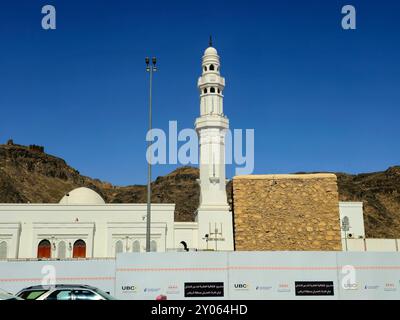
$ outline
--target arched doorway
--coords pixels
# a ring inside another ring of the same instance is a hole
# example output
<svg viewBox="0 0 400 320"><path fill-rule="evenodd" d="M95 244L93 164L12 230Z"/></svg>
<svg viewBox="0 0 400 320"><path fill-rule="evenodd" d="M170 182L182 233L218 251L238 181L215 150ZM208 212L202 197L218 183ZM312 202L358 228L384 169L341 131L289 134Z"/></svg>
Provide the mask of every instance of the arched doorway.
<svg viewBox="0 0 400 320"><path fill-rule="evenodd" d="M86 256L86 242L80 239L76 241L75 242L73 246L73 258L85 258Z"/></svg>
<svg viewBox="0 0 400 320"><path fill-rule="evenodd" d="M51 258L51 245L49 240L46 239L39 241L37 253L37 258L42 258L47 259Z"/></svg>

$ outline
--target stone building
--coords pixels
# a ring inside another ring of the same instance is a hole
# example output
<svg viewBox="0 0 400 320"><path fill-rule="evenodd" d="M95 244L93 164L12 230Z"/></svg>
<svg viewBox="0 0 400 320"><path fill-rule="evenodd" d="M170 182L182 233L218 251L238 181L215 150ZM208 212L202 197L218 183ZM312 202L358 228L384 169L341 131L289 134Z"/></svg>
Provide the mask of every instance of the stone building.
<svg viewBox="0 0 400 320"><path fill-rule="evenodd" d="M235 250L341 250L341 243L338 192L335 174L282 174L280 175L250 175L234 177L233 182L235 245Z"/></svg>

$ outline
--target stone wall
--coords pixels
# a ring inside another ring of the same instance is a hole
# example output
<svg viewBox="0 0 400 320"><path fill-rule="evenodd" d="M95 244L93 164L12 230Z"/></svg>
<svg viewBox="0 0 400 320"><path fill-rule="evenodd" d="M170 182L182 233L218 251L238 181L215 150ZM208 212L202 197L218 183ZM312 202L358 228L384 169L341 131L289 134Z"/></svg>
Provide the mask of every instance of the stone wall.
<svg viewBox="0 0 400 320"><path fill-rule="evenodd" d="M337 182L334 174L295 174L291 175L250 175L233 177L233 200L235 243L235 250L307 250L341 250L339 211Z"/></svg>

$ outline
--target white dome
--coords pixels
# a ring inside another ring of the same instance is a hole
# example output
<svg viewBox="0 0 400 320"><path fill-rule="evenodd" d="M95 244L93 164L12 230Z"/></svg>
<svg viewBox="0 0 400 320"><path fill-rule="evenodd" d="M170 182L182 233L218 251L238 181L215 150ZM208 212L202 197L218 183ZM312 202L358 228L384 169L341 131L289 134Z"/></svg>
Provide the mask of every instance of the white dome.
<svg viewBox="0 0 400 320"><path fill-rule="evenodd" d="M204 51L204 55L218 55L217 50L213 47L210 46Z"/></svg>
<svg viewBox="0 0 400 320"><path fill-rule="evenodd" d="M89 205L105 204L105 202L101 196L99 194L92 190L88 188L84 187L79 187L66 194L60 201L59 203L62 204L91 204Z"/></svg>

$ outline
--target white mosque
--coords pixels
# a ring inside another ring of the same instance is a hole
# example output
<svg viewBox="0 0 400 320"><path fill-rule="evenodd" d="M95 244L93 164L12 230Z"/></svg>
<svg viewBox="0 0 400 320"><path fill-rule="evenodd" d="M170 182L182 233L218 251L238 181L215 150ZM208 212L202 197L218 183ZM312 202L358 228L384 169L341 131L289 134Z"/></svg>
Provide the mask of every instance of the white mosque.
<svg viewBox="0 0 400 320"><path fill-rule="evenodd" d="M113 257L120 252L145 252L147 204L107 204L99 194L88 188L76 188L63 197L58 204L0 204L0 259L38 259L101 258ZM151 204L151 251L159 252L187 250L213 250L230 251L234 250L233 218L227 202L225 167L225 131L229 126L229 121L223 112L223 93L226 81L220 74L220 61L217 51L210 43L202 58L202 74L197 81L200 95L200 115L194 123L199 137L200 151L200 205L196 212L195 222L174 222L175 204ZM338 202L341 222L346 217L350 224L349 232L342 232L342 250L357 251L399 251L400 240L392 239L365 239L362 202Z"/></svg>
<svg viewBox="0 0 400 320"><path fill-rule="evenodd" d="M145 252L146 230L146 204L108 204L93 190L84 187L73 190L63 197L58 204L0 204L0 259L59 258L96 258L113 257L120 252ZM223 92L226 80L220 75L220 61L217 51L210 43L202 58L202 74L198 81L200 96L200 116L196 120L195 126L198 133L200 145L200 177L199 181L201 193L200 205L196 213L195 222L174 222L175 204L151 204L151 251L160 252L182 250L185 246L190 250L234 250L232 214L229 210L226 192L224 131L229 125L228 119L223 113Z"/></svg>

